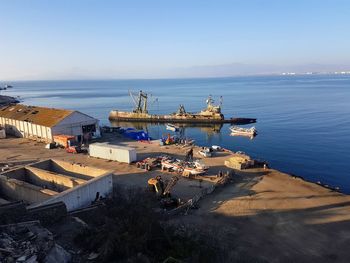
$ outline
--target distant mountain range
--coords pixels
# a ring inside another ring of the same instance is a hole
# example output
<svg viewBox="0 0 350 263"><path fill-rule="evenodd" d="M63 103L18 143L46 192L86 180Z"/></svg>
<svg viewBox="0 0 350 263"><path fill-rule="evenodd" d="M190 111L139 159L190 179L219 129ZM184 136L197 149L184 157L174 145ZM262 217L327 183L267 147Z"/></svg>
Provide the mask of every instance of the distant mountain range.
<svg viewBox="0 0 350 263"><path fill-rule="evenodd" d="M290 65L271 65L267 64L263 65L258 65L239 63L234 63L230 64L227 64L211 66L197 66L186 68L178 68L174 69L171 73L177 77L226 77L230 76L259 75L279 75L283 73L290 73L292 72L297 74L316 73L325 73L346 72L350 71L350 65L332 65L312 64Z"/></svg>
<svg viewBox="0 0 350 263"><path fill-rule="evenodd" d="M13 76L0 75L0 80L51 80L94 79L137 79L176 78L190 78L213 77L247 76L260 75L278 75L313 74L317 74L342 72L346 74L350 71L350 63L346 65L318 64L283 65L263 64L232 63L230 64L194 66L190 67L167 67L169 68L156 67L145 69L146 68L124 69L122 64L116 68L109 67L92 69L93 68L87 68L73 67L69 69L60 71L34 72L27 71L23 76Z"/></svg>

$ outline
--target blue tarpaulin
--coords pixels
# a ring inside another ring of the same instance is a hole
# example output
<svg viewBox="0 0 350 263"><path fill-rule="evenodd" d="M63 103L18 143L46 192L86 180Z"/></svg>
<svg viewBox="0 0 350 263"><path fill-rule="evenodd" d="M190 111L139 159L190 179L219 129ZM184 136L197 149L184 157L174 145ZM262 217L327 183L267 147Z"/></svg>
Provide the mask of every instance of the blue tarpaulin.
<svg viewBox="0 0 350 263"><path fill-rule="evenodd" d="M146 140L151 139L148 134L147 132L142 131L138 131L134 129L130 128L127 128L123 134L126 137L135 140Z"/></svg>

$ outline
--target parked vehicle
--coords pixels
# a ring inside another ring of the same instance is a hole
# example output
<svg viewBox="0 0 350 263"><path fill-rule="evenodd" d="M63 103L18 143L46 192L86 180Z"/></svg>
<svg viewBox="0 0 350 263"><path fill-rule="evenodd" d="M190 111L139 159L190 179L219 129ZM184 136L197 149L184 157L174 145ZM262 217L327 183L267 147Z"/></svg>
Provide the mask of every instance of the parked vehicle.
<svg viewBox="0 0 350 263"><path fill-rule="evenodd" d="M210 147L214 150L212 151L221 151L224 149L220 146L216 145L213 145Z"/></svg>
<svg viewBox="0 0 350 263"><path fill-rule="evenodd" d="M155 192L160 199L160 204L162 208L172 208L176 207L179 203L177 198L173 198L171 195L172 190L177 183L180 177L174 176L166 183L163 181L161 176L156 176L158 177L150 178L148 181L148 187L149 187L151 191Z"/></svg>
<svg viewBox="0 0 350 263"><path fill-rule="evenodd" d="M143 169L144 169L148 171L152 170L153 168L160 167L161 165L161 158L153 158L149 157L145 159L136 163L137 167Z"/></svg>

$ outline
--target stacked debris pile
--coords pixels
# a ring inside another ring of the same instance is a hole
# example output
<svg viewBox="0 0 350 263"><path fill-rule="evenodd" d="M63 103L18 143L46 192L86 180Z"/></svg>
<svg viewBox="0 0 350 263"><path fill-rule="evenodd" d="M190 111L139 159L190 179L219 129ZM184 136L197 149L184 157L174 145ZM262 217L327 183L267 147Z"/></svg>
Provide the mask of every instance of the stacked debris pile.
<svg viewBox="0 0 350 263"><path fill-rule="evenodd" d="M54 241L52 233L40 225L39 221L30 221L16 224L4 225L0 226L0 262L8 263L11 262L24 262L28 263L43 262L51 263L58 262L63 262L61 263L69 262L71 258L70 254L66 251Z"/></svg>

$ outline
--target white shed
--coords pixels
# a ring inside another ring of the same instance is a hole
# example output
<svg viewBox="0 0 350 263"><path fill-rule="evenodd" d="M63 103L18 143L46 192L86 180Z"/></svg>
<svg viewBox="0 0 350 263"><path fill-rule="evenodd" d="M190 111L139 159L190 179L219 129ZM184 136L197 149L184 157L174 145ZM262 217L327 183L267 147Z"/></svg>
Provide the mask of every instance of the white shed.
<svg viewBox="0 0 350 263"><path fill-rule="evenodd" d="M98 125L98 120L78 111L31 106L18 104L16 105L11 105L1 108L0 109L0 125L5 126L6 133L21 137L33 139L48 142L53 142L53 135L63 134L83 137L92 136L99 132Z"/></svg>
<svg viewBox="0 0 350 263"><path fill-rule="evenodd" d="M105 143L94 143L89 145L89 154L91 157L95 157L110 160L127 163L131 163L137 160L137 158L136 149L129 147L127 147Z"/></svg>

